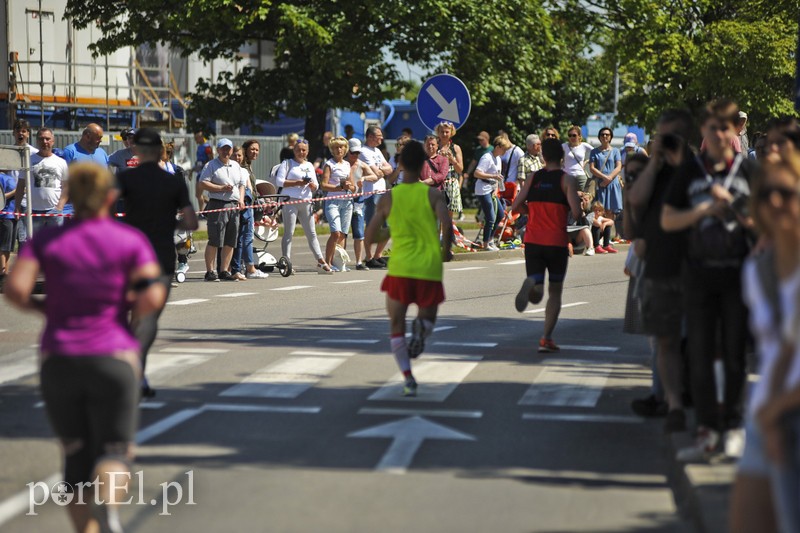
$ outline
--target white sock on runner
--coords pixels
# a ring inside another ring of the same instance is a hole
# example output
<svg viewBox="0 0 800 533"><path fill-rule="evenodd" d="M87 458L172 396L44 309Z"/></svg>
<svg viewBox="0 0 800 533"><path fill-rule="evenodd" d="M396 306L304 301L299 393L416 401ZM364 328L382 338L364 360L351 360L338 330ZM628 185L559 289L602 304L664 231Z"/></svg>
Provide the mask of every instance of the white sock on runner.
<svg viewBox="0 0 800 533"><path fill-rule="evenodd" d="M390 340L391 348L397 363L401 371L406 372L410 371L410 360L407 348L406 340L404 335L400 335L396 336L392 336Z"/></svg>

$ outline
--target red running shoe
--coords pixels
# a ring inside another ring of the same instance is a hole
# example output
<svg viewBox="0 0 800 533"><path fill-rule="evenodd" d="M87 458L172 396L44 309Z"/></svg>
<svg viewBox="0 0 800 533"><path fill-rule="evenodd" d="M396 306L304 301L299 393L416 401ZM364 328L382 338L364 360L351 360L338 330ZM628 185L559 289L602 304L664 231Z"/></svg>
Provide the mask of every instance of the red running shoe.
<svg viewBox="0 0 800 533"><path fill-rule="evenodd" d="M538 353L546 353L559 352L560 348L556 345L552 339L541 338L539 342Z"/></svg>
<svg viewBox="0 0 800 533"><path fill-rule="evenodd" d="M595 247L595 254L604 254L608 253L604 247L603 249L603 247L599 245Z"/></svg>
<svg viewBox="0 0 800 533"><path fill-rule="evenodd" d="M604 252L613 254L618 253L618 249L617 251L613 246L609 244L609 245L603 248Z"/></svg>

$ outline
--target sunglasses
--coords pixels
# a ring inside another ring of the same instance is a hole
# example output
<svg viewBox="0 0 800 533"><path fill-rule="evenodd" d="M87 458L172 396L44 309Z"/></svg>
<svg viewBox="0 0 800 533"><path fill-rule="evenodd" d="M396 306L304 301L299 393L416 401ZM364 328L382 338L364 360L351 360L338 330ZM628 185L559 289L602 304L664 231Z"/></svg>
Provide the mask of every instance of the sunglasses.
<svg viewBox="0 0 800 533"><path fill-rule="evenodd" d="M569 134L568 137L571 138L575 138L579 137L579 135L575 134Z"/></svg>
<svg viewBox="0 0 800 533"><path fill-rule="evenodd" d="M307 140L305 139L298 139L296 142L296 144L304 144L308 145L309 144Z"/></svg>
<svg viewBox="0 0 800 533"><path fill-rule="evenodd" d="M440 126L454 127L454 124L451 122L445 121L443 121L439 123L439 127Z"/></svg>
<svg viewBox="0 0 800 533"><path fill-rule="evenodd" d="M543 135L546 138L557 138L557 136L555 134L551 133Z"/></svg>
<svg viewBox="0 0 800 533"><path fill-rule="evenodd" d="M766 186L759 190L757 197L760 202L770 201L776 194L780 196L781 202L787 202L800 196L800 193L794 189L774 186L775 187Z"/></svg>
<svg viewBox="0 0 800 533"><path fill-rule="evenodd" d="M598 135L601 137L609 137L612 135L609 133L602 133Z"/></svg>

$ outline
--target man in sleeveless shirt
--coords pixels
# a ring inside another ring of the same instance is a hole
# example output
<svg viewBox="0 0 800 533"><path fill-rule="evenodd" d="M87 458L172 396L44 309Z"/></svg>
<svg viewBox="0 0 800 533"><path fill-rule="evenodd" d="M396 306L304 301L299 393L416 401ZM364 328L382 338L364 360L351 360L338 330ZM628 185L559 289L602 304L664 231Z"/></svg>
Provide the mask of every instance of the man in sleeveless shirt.
<svg viewBox="0 0 800 533"><path fill-rule="evenodd" d="M560 350L551 338L561 309L561 296L568 263L568 236L567 232L568 216L571 210L574 220L581 220L583 216L575 182L564 173L560 165L565 153L558 139L545 139L542 143L542 152L546 166L532 175L513 202L512 209L517 210L527 204L528 223L525 234L525 255L527 276L515 300L516 309L521 313L529 302L536 304L543 299L545 271L549 274L548 301L546 305L544 331L539 343L538 352L556 352Z"/></svg>
<svg viewBox="0 0 800 533"><path fill-rule="evenodd" d="M389 191L377 206L375 213L366 230L367 250L371 242L387 240L388 235L379 236L385 221L391 229L392 244L392 258L388 266L388 273L382 284L381 290L387 293L386 301L390 322L392 351L404 377L404 396L416 396L417 384L412 374L410 359L418 357L423 352L425 339L433 330L439 304L444 301L443 278L443 263L451 260L452 223L444 196L437 189L420 182L420 175L427 156L421 143L411 140L404 148L399 163L404 171L403 183ZM409 304L418 305L418 315L412 324L412 336L407 344L405 337L405 320Z"/></svg>

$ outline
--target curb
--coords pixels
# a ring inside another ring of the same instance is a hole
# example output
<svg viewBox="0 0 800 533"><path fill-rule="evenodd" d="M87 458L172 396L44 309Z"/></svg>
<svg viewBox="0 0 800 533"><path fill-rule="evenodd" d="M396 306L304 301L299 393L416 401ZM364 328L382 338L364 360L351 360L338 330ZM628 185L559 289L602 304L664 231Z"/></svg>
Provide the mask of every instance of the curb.
<svg viewBox="0 0 800 533"><path fill-rule="evenodd" d="M736 470L735 462L715 460L705 463L682 463L676 459L676 454L679 449L692 444L692 437L687 431L666 436L664 448L668 465L667 479L674 493L674 498L680 514L692 524L696 531L703 533L728 533L728 517L731 490Z"/></svg>

